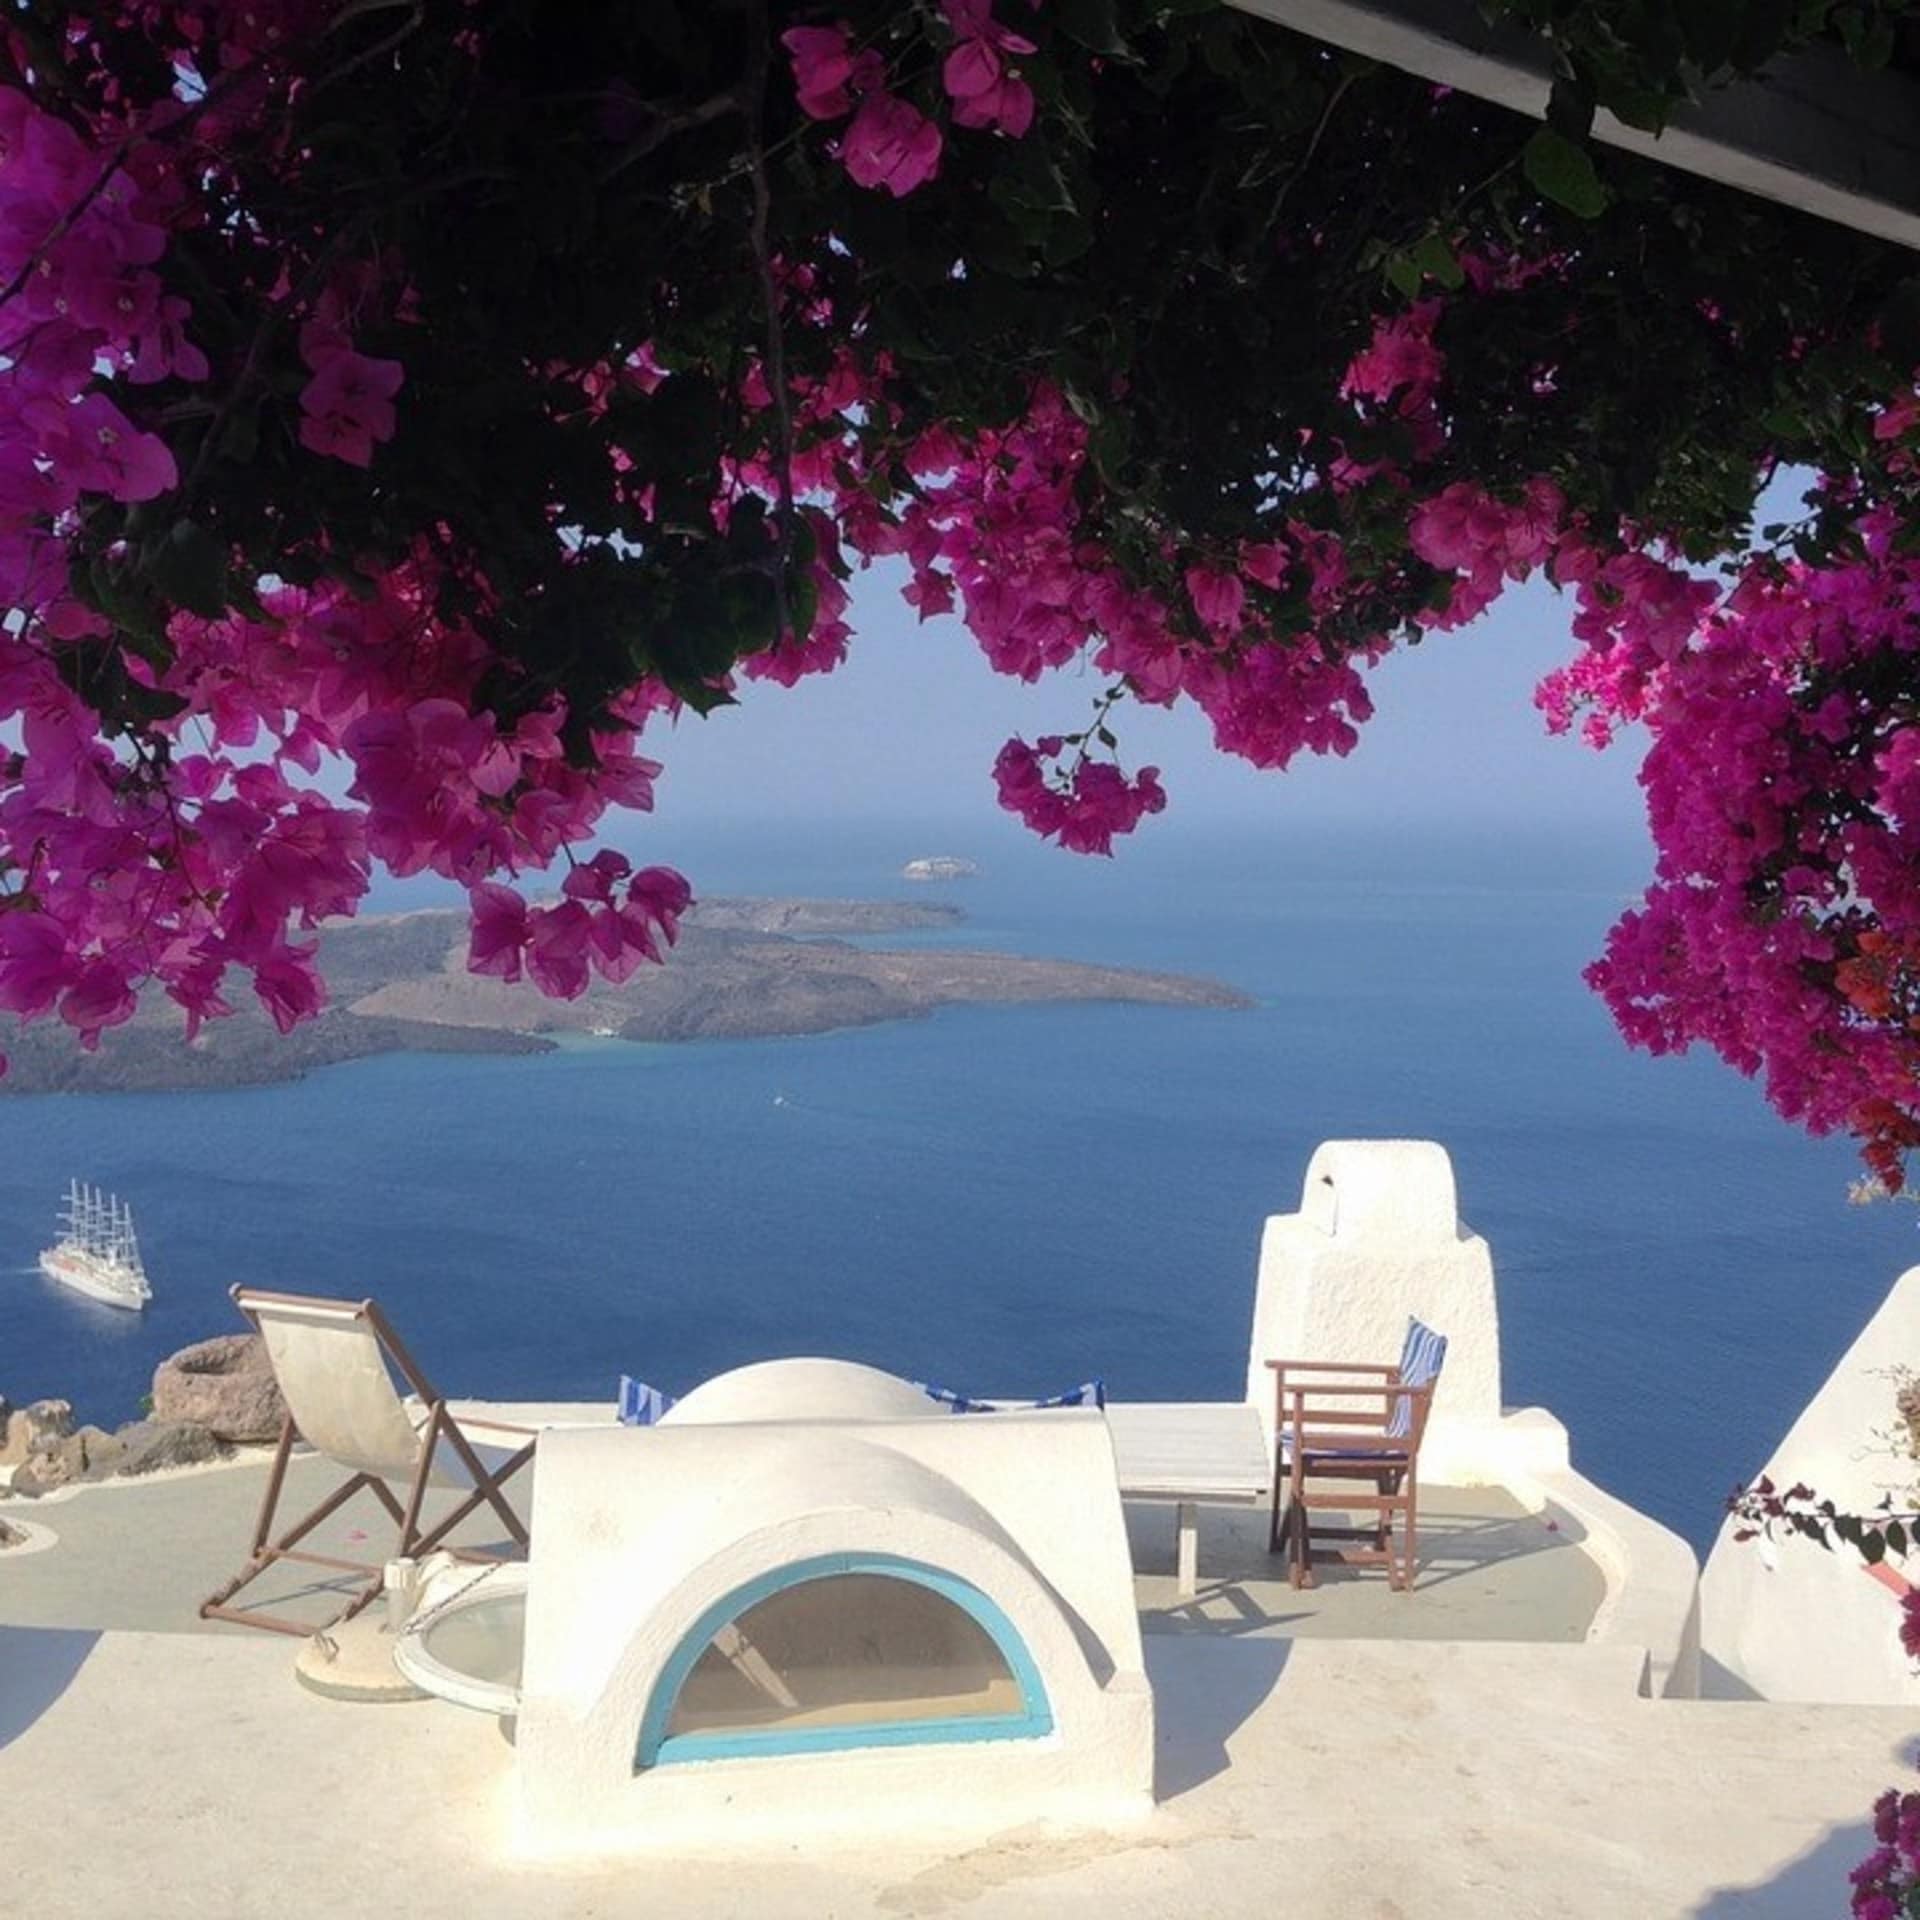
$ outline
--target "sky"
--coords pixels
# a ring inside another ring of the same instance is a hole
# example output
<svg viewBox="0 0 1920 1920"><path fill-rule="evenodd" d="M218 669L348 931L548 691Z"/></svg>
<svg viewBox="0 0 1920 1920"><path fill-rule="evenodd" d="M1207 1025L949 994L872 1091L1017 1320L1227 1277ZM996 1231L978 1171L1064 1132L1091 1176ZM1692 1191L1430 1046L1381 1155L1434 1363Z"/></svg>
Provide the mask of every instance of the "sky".
<svg viewBox="0 0 1920 1920"><path fill-rule="evenodd" d="M1347 760L1303 757L1284 773L1261 772L1212 748L1209 726L1197 712L1122 707L1116 723L1126 766L1159 765L1169 811L1142 824L1140 836L1226 828L1278 835L1335 828L1483 833L1515 825L1629 844L1645 836L1635 777L1642 743L1628 736L1604 754L1547 733L1530 697L1541 675L1574 654L1569 603L1540 581L1513 590L1474 626L1395 652L1369 676L1376 712ZM995 674L957 621L918 623L890 572L878 568L856 579L849 617L856 634L845 666L789 689L748 682L737 707L648 732L647 750L666 764L647 838L773 823L850 822L889 817L987 832L998 823L990 765L1008 735L1076 731L1101 687L1100 676L1069 669L1030 686Z"/></svg>

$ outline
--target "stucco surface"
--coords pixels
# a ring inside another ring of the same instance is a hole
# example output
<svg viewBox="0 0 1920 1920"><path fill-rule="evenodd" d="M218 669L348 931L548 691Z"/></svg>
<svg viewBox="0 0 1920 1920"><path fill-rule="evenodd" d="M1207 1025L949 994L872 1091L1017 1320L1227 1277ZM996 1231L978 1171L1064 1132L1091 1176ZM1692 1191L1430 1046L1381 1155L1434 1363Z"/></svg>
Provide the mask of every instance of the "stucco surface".
<svg viewBox="0 0 1920 1920"><path fill-rule="evenodd" d="M1362 1920L1685 1920L1804 1920L1843 1908L1845 1867L1864 1850L1862 1814L1875 1790L1901 1774L1909 1712L1634 1699L1622 1652L1579 1648L1208 1641L1150 1634L1149 1667L1160 1700L1158 1812L1122 1833L1060 1837L1025 1819L966 1843L684 1851L647 1862L543 1868L509 1856L506 1837L512 1752L492 1722L437 1703L359 1707L321 1701L295 1686L287 1644L254 1638L38 1633L0 1629L0 1805L29 1844L9 1848L7 1910L105 1920L306 1920L402 1910L413 1920L603 1920L637 1911L779 1920L1010 1916L1353 1915ZM138 1753L155 1788L135 1793L74 1793L112 1757Z"/></svg>
<svg viewBox="0 0 1920 1920"><path fill-rule="evenodd" d="M1710 1691L1778 1700L1920 1704L1920 1677L1899 1645L1897 1602L1849 1548L1827 1553L1814 1544L1783 1536L1776 1549L1734 1541L1729 1520L1709 1556L1701 1586L1703 1683ZM1896 1423L1894 1371L1920 1366L1920 1266L1900 1275L1882 1305L1764 1465L1755 1464L1782 1489L1802 1481L1847 1511L1871 1512L1888 1496L1910 1509L1920 1466L1899 1456L1887 1434Z"/></svg>

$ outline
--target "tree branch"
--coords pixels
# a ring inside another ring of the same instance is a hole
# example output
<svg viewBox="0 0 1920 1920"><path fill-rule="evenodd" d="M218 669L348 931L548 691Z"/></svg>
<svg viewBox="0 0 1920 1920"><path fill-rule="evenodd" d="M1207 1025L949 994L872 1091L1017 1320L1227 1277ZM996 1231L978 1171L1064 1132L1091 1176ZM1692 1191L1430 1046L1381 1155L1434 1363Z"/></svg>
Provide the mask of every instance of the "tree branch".
<svg viewBox="0 0 1920 1920"><path fill-rule="evenodd" d="M768 77L768 21L765 0L755 0L750 14L747 94L748 150L753 197L750 239L761 291L765 332L766 374L778 435L776 474L776 521L779 531L779 564L775 579L779 641L793 634L786 579L794 544L794 516L792 496L793 434L779 293L767 237L771 198L763 136L764 101Z"/></svg>

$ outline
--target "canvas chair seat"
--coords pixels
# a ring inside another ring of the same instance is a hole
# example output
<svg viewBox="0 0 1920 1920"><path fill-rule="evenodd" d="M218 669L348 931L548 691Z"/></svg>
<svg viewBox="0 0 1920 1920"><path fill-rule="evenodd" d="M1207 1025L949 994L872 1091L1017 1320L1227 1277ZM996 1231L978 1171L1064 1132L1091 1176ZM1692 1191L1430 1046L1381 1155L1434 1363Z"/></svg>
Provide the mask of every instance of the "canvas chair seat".
<svg viewBox="0 0 1920 1920"><path fill-rule="evenodd" d="M361 1575L337 1620L353 1616L380 1591L387 1559L417 1557L437 1548L470 1516L487 1509L506 1534L508 1554L524 1553L529 1535L502 1488L531 1459L537 1430L488 1417L467 1418L431 1386L374 1303L232 1288L235 1305L261 1335L288 1410L246 1565L201 1605L200 1614L287 1633L310 1634L315 1626L233 1604L241 1592L279 1560ZM395 1521L394 1545L377 1561L312 1553L301 1545L324 1520L364 1489ZM320 1505L276 1537L274 1524L291 1452L297 1439L348 1474ZM429 1525L423 1521L424 1499L431 1489L465 1496ZM499 1554L471 1548L457 1550L463 1558L498 1558Z"/></svg>

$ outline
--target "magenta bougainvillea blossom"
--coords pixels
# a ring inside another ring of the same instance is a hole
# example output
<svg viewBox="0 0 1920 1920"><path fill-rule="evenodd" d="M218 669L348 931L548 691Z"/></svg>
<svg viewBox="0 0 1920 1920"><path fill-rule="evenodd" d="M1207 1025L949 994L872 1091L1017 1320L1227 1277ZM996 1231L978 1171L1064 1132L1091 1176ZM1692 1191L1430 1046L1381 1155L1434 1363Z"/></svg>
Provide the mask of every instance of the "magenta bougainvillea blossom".
<svg viewBox="0 0 1920 1920"><path fill-rule="evenodd" d="M1661 323L1689 355L1693 438L1647 451L1649 422L1606 390L1642 324L1605 249L1690 288L1699 210L1657 182L1585 228L1511 165L1530 129L1400 76L1358 74L1266 24L1136 4L1066 13L1018 0L753 7L725 32L689 8L608 20L621 59L559 46L532 6L467 7L456 19L311 0L121 0L0 30L0 1012L66 1023L88 1047L157 992L194 1032L248 991L283 1029L325 1007L313 932L361 903L375 866L468 889L474 970L566 997L663 955L691 898L685 880L595 846L611 809L652 809L661 729L759 679L787 687L846 658L851 570L884 561L922 619L954 618L995 671L1032 683L1068 667L1097 676L1093 718L1006 742L991 765L1000 804L1065 849L1103 855L1168 803L1157 769L1124 763L1124 712L1189 703L1222 749L1265 769L1353 749L1371 709L1365 671L1401 642L1434 644L1536 575L1566 596L1575 651L1538 694L1546 724L1600 745L1637 729L1658 869L1590 972L1630 1041L1658 1052L1709 1044L1809 1128L1853 1130L1890 1184L1920 1134L1920 562L1920 405L1881 254L1760 290L1702 286ZM1755 553L1738 536L1768 474L1812 447L1827 464L1806 524ZM1713 408L1760 364L1782 397L1766 430ZM1553 190L1591 221L1610 190L1563 171ZM1708 209L1725 230L1758 217L1726 195Z"/></svg>
<svg viewBox="0 0 1920 1920"><path fill-rule="evenodd" d="M1888 1790L1876 1801L1873 1811L1874 1850L1849 1874L1852 1887L1850 1910L1853 1920L1907 1920L1914 1910L1913 1898L1920 1893L1920 1792Z"/></svg>

